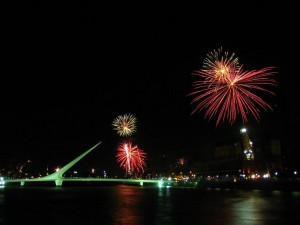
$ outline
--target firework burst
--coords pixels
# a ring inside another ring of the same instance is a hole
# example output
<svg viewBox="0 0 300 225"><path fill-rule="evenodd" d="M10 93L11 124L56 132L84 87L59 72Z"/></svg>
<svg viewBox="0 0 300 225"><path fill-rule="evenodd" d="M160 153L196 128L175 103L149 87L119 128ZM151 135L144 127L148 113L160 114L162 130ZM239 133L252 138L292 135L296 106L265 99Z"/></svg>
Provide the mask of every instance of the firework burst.
<svg viewBox="0 0 300 225"><path fill-rule="evenodd" d="M121 115L114 119L112 123L112 125L117 132L120 136L129 136L136 132L136 126L137 118L130 114L124 114L126 115Z"/></svg>
<svg viewBox="0 0 300 225"><path fill-rule="evenodd" d="M204 60L203 65L203 71L212 75L207 78L211 79L215 79L219 81L226 78L229 74L229 70L233 68L237 69L239 68L239 64L238 59L235 55L235 53L231 53L227 51L223 51L222 47L220 47L220 48L209 53Z"/></svg>
<svg viewBox="0 0 300 225"><path fill-rule="evenodd" d="M135 172L143 172L146 165L145 158L146 160L146 154L143 150L139 149L137 145L132 145L134 144L130 141L124 141L118 146L117 151L116 157L118 162L120 166L126 170L126 174L131 174Z"/></svg>
<svg viewBox="0 0 300 225"><path fill-rule="evenodd" d="M248 122L248 115L253 115L258 122L260 118L260 109L268 110L273 108L263 100L263 98L258 95L259 92L263 92L275 95L273 92L267 89L268 86L276 86L277 84L276 80L271 77L275 74L274 67L268 67L258 70L247 71L243 70L243 66L236 67L234 64L229 64L226 76L221 79L214 79L215 74L210 71L202 69L198 70L195 70L193 74L201 78L201 79L193 83L194 91L187 95L191 95L195 96L191 103L196 105L195 109L192 112L192 114L198 111L205 111L205 117L210 120L214 117L217 117L216 126L222 121L232 124L236 121L238 115L241 115L243 123Z"/></svg>

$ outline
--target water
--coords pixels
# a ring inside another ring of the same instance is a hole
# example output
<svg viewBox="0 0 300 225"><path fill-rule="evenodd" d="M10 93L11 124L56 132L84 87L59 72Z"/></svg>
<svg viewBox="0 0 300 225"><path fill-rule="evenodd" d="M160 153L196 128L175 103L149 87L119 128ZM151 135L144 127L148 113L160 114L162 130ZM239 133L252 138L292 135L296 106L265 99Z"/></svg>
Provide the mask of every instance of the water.
<svg viewBox="0 0 300 225"><path fill-rule="evenodd" d="M186 225L190 224L209 225L265 225L300 224L300 192L267 191L249 190L224 190L210 189L202 190L195 188L164 188L115 185L104 187L8 187L0 189L0 224L4 224L57 225L141 225Z"/></svg>

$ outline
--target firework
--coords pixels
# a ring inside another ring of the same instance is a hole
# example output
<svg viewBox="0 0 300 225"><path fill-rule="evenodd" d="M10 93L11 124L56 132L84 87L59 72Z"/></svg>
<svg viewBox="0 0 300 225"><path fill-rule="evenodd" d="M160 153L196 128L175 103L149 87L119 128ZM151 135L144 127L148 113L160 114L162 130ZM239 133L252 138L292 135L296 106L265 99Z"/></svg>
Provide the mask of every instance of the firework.
<svg viewBox="0 0 300 225"><path fill-rule="evenodd" d="M139 172L144 171L144 167L146 167L145 158L146 160L146 154L143 150L139 149L137 145L132 145L134 144L130 141L125 141L118 146L116 155L117 161L120 165L120 167L124 168L125 169L127 174L131 174L135 172Z"/></svg>
<svg viewBox="0 0 300 225"><path fill-rule="evenodd" d="M129 136L136 132L136 126L137 118L130 114L124 114L126 115L121 115L114 119L112 125L117 132L120 136Z"/></svg>
<svg viewBox="0 0 300 225"><path fill-rule="evenodd" d="M211 79L215 79L219 81L226 78L229 74L229 70L233 68L238 69L239 67L238 57L235 57L235 53L230 53L227 51L223 51L222 47L220 47L220 48L211 52L207 56L204 60L203 65L203 71L211 75L211 76L207 78Z"/></svg>
<svg viewBox="0 0 300 225"><path fill-rule="evenodd" d="M188 95L194 95L195 97L190 104L196 104L195 108L192 112L192 114L198 111L205 111L205 118L211 119L216 116L217 117L216 126L222 121L231 124L235 122L238 115L241 115L243 123L248 122L248 116L250 113L258 122L260 118L260 109L268 110L273 108L263 100L263 98L258 95L258 92L263 92L275 95L272 91L268 90L267 87L272 86L276 86L277 84L276 80L271 77L275 74L274 67L268 67L258 70L247 71L243 70L243 66L235 67L234 64L228 64L229 66L228 72L225 79L212 79L213 74L209 71L201 69L199 70L195 70L193 74L203 79L193 82L194 91Z"/></svg>

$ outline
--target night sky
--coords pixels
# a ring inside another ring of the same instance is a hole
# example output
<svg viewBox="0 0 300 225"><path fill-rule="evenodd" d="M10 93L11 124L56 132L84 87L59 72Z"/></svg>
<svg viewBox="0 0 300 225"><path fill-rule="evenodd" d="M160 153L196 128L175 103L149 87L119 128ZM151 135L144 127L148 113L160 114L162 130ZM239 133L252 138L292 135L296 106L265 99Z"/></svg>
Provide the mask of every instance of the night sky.
<svg viewBox="0 0 300 225"><path fill-rule="evenodd" d="M210 155L215 145L234 142L239 136L239 130L243 126L240 116L234 125L221 124L216 127L215 120L208 121L201 112L191 115L193 107L190 103L192 99L186 95L192 91L192 84L197 78L191 75L193 70L201 68L204 59L209 52L220 47L230 52L234 52L246 69L255 70L274 65L277 72L276 79L279 83L275 95L266 100L272 105L273 110L261 111L261 118L259 122L250 117L246 125L250 137L254 142L266 139L277 138L281 140L283 151L292 152L299 156L298 140L300 136L299 127L298 73L296 60L299 50L299 32L298 7L295 0L282 2L266 1L246 1L241 5L225 2L220 4L213 1L118 1L61 1L6 1L1 3L1 39L0 126L1 133L0 150L0 162L15 159L20 161L29 159L41 168L63 165L100 141L101 145L91 154L86 163L90 166L98 165L101 169L118 167L115 158L116 147L122 139L113 129L111 121L119 115L130 113L137 118L137 131L132 137L136 144L148 154L148 163L151 168L163 157L168 157L172 160L181 157L192 157L200 160Z"/></svg>

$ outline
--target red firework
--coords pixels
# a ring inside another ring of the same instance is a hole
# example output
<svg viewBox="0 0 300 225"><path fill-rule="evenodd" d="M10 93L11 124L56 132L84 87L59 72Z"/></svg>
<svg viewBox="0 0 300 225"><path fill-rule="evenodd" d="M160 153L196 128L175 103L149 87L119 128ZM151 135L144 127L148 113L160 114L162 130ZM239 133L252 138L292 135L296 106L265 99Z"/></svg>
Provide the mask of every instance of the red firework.
<svg viewBox="0 0 300 225"><path fill-rule="evenodd" d="M116 158L117 156L117 162L121 165L119 166L125 169L127 174L131 174L135 172L143 172L146 165L145 158L146 160L146 154L143 150L139 149L137 145L133 145L131 141L125 141L119 145L117 149L117 153Z"/></svg>
<svg viewBox="0 0 300 225"><path fill-rule="evenodd" d="M248 122L248 115L251 113L258 122L260 118L260 109L268 110L273 108L267 103L256 93L253 92L265 92L276 95L265 87L270 86L277 86L277 81L271 77L277 73L273 71L274 67L268 67L258 70L247 71L243 70L243 66L237 67L235 65L231 64L227 74L222 79L215 77L215 74L203 69L195 70L193 74L202 78L201 80L196 81L193 83L194 91L187 96L195 95L195 97L190 104L196 103L196 107L192 112L192 114L198 111L205 111L205 118L211 119L216 116L217 117L216 126L222 121L232 124L236 121L238 115L241 115L243 123Z"/></svg>

